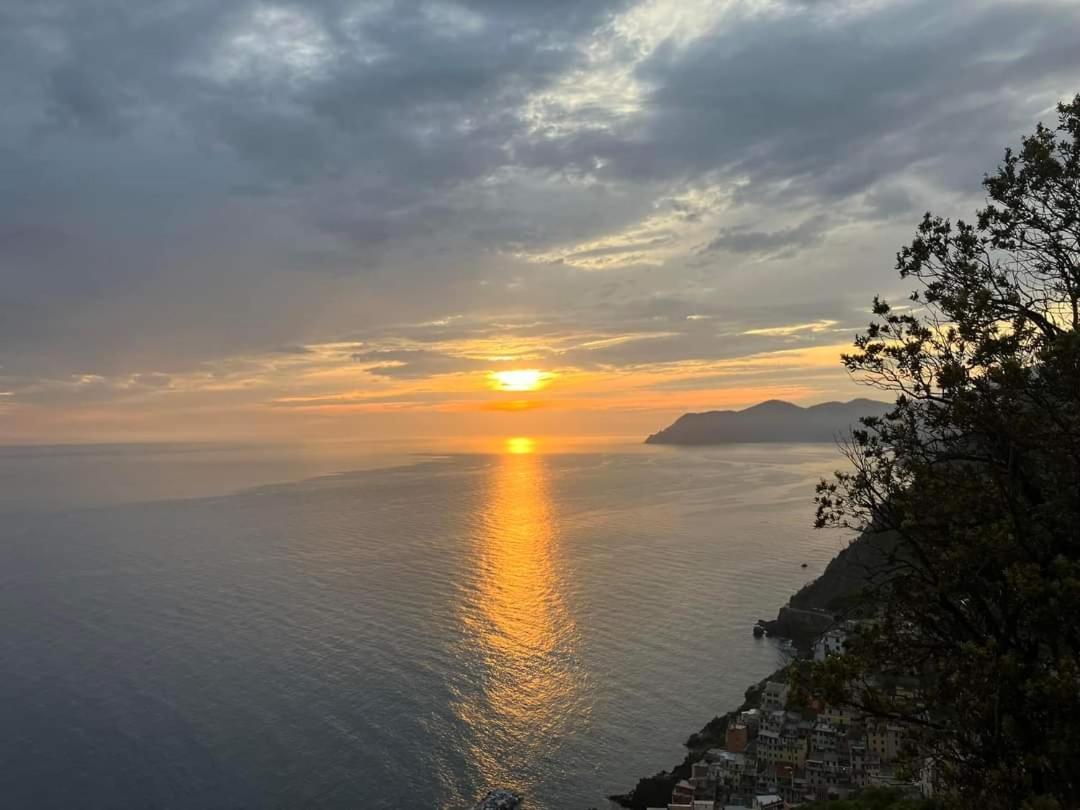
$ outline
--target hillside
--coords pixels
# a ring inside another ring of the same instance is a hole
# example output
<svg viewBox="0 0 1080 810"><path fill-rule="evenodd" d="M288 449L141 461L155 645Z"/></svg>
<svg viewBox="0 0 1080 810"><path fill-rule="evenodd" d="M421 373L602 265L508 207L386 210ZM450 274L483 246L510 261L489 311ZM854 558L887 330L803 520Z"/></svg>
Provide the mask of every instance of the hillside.
<svg viewBox="0 0 1080 810"><path fill-rule="evenodd" d="M864 416L881 415L889 409L889 404L859 397L848 402L828 402L804 408L781 400L770 400L740 411L716 411L684 414L669 426L647 438L647 444L702 445L747 442L830 442L845 434Z"/></svg>
<svg viewBox="0 0 1080 810"><path fill-rule="evenodd" d="M768 634L788 638L801 647L808 646L840 617L855 618L864 615L873 602L872 596L866 592L888 581L895 560L900 553L896 533L890 532L864 531L834 557L820 576L805 585L791 597L787 605L780 608L776 619L763 623Z"/></svg>

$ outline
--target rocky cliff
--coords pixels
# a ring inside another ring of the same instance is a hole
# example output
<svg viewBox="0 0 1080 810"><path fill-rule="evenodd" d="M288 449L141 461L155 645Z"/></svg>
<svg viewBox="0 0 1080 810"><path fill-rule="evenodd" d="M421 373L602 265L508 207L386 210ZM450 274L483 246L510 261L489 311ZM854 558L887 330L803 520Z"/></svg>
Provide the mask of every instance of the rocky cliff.
<svg viewBox="0 0 1080 810"><path fill-rule="evenodd" d="M769 635L788 638L804 648L810 644L840 618L858 618L869 610L865 595L888 579L889 562L897 552L897 538L894 532L866 531L857 536L850 545L837 554L818 578L806 584L791 597L787 605L780 608L776 619L762 623Z"/></svg>

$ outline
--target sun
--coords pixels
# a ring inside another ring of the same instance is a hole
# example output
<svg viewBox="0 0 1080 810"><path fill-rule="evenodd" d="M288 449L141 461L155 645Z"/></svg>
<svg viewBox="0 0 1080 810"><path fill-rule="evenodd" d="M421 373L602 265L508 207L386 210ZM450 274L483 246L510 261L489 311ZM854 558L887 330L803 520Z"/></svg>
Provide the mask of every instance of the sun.
<svg viewBox="0 0 1080 810"><path fill-rule="evenodd" d="M505 440L504 446L507 453L515 455L526 455L534 453L536 448L536 443L534 439L527 437L513 437Z"/></svg>
<svg viewBox="0 0 1080 810"><path fill-rule="evenodd" d="M495 390L517 392L522 392L539 390L547 385L552 374L535 369L498 371L489 373L488 377L491 385Z"/></svg>

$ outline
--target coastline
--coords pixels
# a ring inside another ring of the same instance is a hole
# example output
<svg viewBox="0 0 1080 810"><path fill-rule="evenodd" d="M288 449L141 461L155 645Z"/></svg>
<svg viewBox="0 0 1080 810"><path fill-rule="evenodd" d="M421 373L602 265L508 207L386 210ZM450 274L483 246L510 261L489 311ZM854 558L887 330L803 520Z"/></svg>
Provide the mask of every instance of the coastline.
<svg viewBox="0 0 1080 810"><path fill-rule="evenodd" d="M849 607L854 597L877 581L872 573L895 547L895 540L890 534L867 531L858 535L832 559L820 576L806 583L778 609L776 619L758 621L767 636L789 640L802 654L808 652L817 638L836 622L837 614ZM608 800L617 806L634 810L668 805L672 789L679 781L690 777L693 763L700 760L709 749L723 746L728 725L743 712L760 707L765 685L771 681L787 681L788 663L746 689L742 705L716 716L685 741L687 753L681 762L673 767L639 779L636 785L626 793L608 795Z"/></svg>
<svg viewBox="0 0 1080 810"><path fill-rule="evenodd" d="M771 681L786 681L789 665L785 665L746 689L743 702L736 708L710 720L697 732L691 734L684 744L688 750L682 762L668 770L659 772L649 777L642 777L634 788L624 794L612 794L607 797L610 802L629 810L644 810L648 807L668 806L672 789L679 780L690 778L692 764L703 756L705 752L724 743L727 727L741 712L760 707L762 695L766 684Z"/></svg>

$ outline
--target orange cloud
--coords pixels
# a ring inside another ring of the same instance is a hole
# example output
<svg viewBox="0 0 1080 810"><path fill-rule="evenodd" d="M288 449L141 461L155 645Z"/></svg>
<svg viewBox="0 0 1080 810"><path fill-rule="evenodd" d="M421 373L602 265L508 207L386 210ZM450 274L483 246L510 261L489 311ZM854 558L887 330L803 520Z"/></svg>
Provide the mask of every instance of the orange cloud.
<svg viewBox="0 0 1080 810"><path fill-rule="evenodd" d="M534 400L514 400L510 401L494 401L479 403L479 410L490 411L516 412L534 410L539 408L546 407L550 404ZM477 406L470 404L469 409L475 409Z"/></svg>

